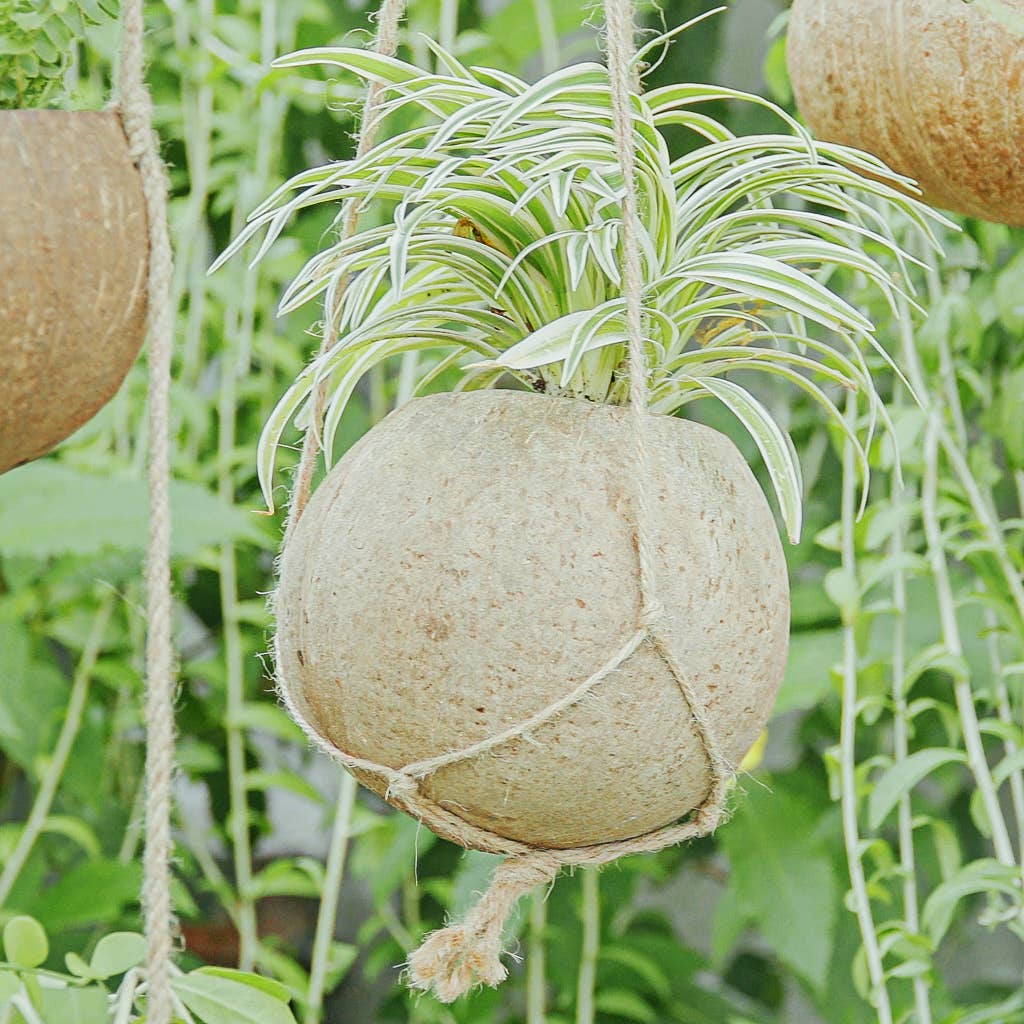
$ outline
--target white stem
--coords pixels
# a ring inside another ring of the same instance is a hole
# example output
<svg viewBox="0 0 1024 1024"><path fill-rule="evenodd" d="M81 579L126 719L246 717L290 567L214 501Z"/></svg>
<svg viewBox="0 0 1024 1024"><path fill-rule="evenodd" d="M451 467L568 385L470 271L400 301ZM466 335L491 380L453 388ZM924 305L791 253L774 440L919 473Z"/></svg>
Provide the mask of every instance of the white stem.
<svg viewBox="0 0 1024 1024"><path fill-rule="evenodd" d="M998 562L1024 621L1024 586L1008 552L998 520L972 474L962 449L943 422L943 400L928 389L918 354L906 301L901 301L901 351L904 368L928 415L925 443L925 470L923 488L923 516L930 563L938 600L943 643L953 656L962 657L963 648L937 509L939 443L955 471ZM1016 864L1009 836L985 753L970 682L962 679L953 686L970 767L989 817L996 856L1004 864Z"/></svg>
<svg viewBox="0 0 1024 1024"><path fill-rule="evenodd" d="M944 645L954 657L963 657L963 647L937 510L938 474L938 442L940 433L939 410L934 407L929 415L925 438L925 469L923 485L923 516L930 564L935 586ZM966 679L958 679L954 684L954 693L963 731L969 765L980 793L992 831L996 856L1003 864L1016 865L1014 855L985 752L970 682Z"/></svg>
<svg viewBox="0 0 1024 1024"><path fill-rule="evenodd" d="M906 673L906 632L907 600L905 571L901 568L895 572L893 583L893 600L895 613L893 626L892 659L894 714L894 761L897 765L905 761L909 754L909 716L905 689ZM898 804L898 844L903 883L904 920L908 931L916 936L920 929L912 812L909 793L903 793ZM905 552L904 524L900 514L905 505L903 488L896 484L893 488L892 500L897 521L890 548L890 555L897 565ZM931 1024L932 1018L928 981L922 977L914 977L913 989L918 1024Z"/></svg>
<svg viewBox="0 0 1024 1024"><path fill-rule="evenodd" d="M305 1018L307 1024L320 1024L326 976L337 917L337 913L351 831L351 825L357 787L356 779L345 771L341 777L340 785L314 939Z"/></svg>
<svg viewBox="0 0 1024 1024"><path fill-rule="evenodd" d="M582 940L581 960L578 974L576 1024L594 1024L596 1011L594 1003L597 962L600 945L600 908L599 875L597 868L584 868L581 872L581 886L582 904L581 908Z"/></svg>
<svg viewBox="0 0 1024 1024"><path fill-rule="evenodd" d="M546 982L544 933L546 925L546 892L542 888L535 891L531 897L529 923L529 936L527 956L526 1005L527 1024L546 1024Z"/></svg>
<svg viewBox="0 0 1024 1024"><path fill-rule="evenodd" d="M856 758L855 744L857 719L858 673L856 630L856 616L844 611L843 632L844 642L841 729L840 737L841 813L844 841L855 908L864 948L874 1001L878 1014L878 1024L893 1024L893 1015L860 852L860 841L857 817ZM853 447L847 440L843 448L842 502L841 509L842 547L842 569L855 581L857 569L855 535L857 473ZM856 428L856 402L852 395L847 401L847 416L852 430Z"/></svg>
<svg viewBox="0 0 1024 1024"><path fill-rule="evenodd" d="M439 35L439 42L442 48L450 53L454 53L457 39L458 25L458 11L459 5L458 0L441 0Z"/></svg>

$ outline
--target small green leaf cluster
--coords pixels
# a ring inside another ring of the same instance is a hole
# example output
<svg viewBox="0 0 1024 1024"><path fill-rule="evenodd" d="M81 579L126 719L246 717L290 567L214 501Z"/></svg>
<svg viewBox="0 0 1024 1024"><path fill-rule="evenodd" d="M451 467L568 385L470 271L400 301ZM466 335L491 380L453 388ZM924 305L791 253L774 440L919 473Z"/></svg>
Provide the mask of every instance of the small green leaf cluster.
<svg viewBox="0 0 1024 1024"><path fill-rule="evenodd" d="M113 14L112 0L0 0L0 109L44 106L58 96L75 47L89 25L99 24Z"/></svg>
<svg viewBox="0 0 1024 1024"><path fill-rule="evenodd" d="M115 932L102 936L96 943L88 960L73 952L65 954L66 973L43 968L50 955L50 940L38 919L21 914L8 920L3 930L3 959L0 963L0 1014L31 1024L107 1024L142 1019L147 1004L144 965L148 945L142 935L132 932ZM290 1006L291 994L283 984L251 973L216 967L202 967L187 973L173 967L172 989L176 1005L175 1020L187 1020L199 1024L296 1024Z"/></svg>

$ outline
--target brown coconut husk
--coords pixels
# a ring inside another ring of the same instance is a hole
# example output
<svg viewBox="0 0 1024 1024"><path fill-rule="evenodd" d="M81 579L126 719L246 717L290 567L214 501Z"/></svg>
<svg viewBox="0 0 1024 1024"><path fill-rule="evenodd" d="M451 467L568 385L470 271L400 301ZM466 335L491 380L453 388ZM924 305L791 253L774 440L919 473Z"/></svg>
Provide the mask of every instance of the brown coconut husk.
<svg viewBox="0 0 1024 1024"><path fill-rule="evenodd" d="M627 410L568 399L500 391L418 398L387 418L351 449L317 490L283 555L277 599L279 678L287 700L315 735L350 756L395 768L469 746L515 726L551 705L598 670L636 629L642 606L633 521L632 451ZM648 426L654 476L650 486L659 596L669 615L664 639L705 707L707 721L726 760L737 766L769 718L786 660L789 613L786 567L773 516L745 460L727 437L691 421L652 416ZM499 836L543 848L580 847L642 835L680 818L707 798L710 782L707 752L666 659L646 642L579 702L532 731L464 762L446 765L422 779L422 792L458 817ZM381 776L357 771L364 783L385 796Z"/></svg>
<svg viewBox="0 0 1024 1024"><path fill-rule="evenodd" d="M794 0L790 17L787 56L799 110L818 137L856 147L880 157L894 169L917 180L927 201L940 208L1011 225L1024 225L1024 38L978 5L956 0ZM1024 16L1024 0L1001 0L1012 13Z"/></svg>
<svg viewBox="0 0 1024 1024"><path fill-rule="evenodd" d="M40 110L0 112L0 445L0 473L42 455L85 423L114 395L139 352L145 333L148 239L141 180L131 158L119 115L114 112L75 112Z"/></svg>

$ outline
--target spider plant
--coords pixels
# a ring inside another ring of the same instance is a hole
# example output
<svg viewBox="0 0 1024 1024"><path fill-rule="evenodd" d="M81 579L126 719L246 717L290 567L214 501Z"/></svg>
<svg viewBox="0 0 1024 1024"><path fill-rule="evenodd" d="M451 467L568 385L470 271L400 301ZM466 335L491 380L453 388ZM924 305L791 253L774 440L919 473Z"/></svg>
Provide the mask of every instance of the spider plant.
<svg viewBox="0 0 1024 1024"><path fill-rule="evenodd" d="M385 222L328 245L305 266L282 298L282 314L319 299L338 341L310 363L284 395L264 428L258 455L261 484L270 505L276 451L284 430L327 387L323 443L327 453L353 390L372 366L412 352L419 390L455 369L458 390L508 385L615 405L627 402L625 306L619 269L623 179L615 154L607 70L597 63L577 63L531 84L500 70L467 67L432 43L437 73L357 48L308 49L279 59L275 66L331 65L385 89L384 117L415 108L414 125L375 145L362 157L321 166L295 176L260 205L221 261L263 231L255 261L263 256L295 213L318 204L383 208ZM752 435L766 463L787 531L796 540L801 528L801 475L793 442L751 390L751 370L772 375L806 391L850 438L865 482L870 433L888 418L870 371L879 356L895 370L868 319L829 286L836 271L858 274L880 290L893 308L906 297L907 263L919 262L896 244L890 224L907 222L929 247L939 248L930 224L939 217L907 193L914 185L865 153L813 140L786 112L759 97L708 85L672 85L633 99L652 411L668 415L707 397L725 404ZM778 116L779 133L737 137L699 107L721 100L761 104ZM835 395L855 389L863 405L863 428L855 432L837 409ZM697 148L672 160L661 130L671 125L689 129ZM641 62L661 37L637 54Z"/></svg>

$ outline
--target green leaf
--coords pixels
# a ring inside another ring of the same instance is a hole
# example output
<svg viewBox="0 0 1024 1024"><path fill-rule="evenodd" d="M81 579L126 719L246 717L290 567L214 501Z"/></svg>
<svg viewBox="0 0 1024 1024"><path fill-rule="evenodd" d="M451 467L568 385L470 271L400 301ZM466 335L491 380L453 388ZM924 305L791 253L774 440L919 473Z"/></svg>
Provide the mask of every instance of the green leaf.
<svg viewBox="0 0 1024 1024"><path fill-rule="evenodd" d="M844 622L851 622L856 616L860 601L860 590L855 576L845 569L838 568L830 571L826 576L824 582L825 591L829 598L839 609Z"/></svg>
<svg viewBox="0 0 1024 1024"><path fill-rule="evenodd" d="M65 954L65 964L69 973L79 978L89 980L93 980L94 976L88 963L78 954L74 952L69 952Z"/></svg>
<svg viewBox="0 0 1024 1024"><path fill-rule="evenodd" d="M283 770L274 772L261 770L253 770L245 773L245 780L246 788L250 790L257 790L284 789L320 805L324 802L322 794L305 778L293 772Z"/></svg>
<svg viewBox="0 0 1024 1024"><path fill-rule="evenodd" d="M763 786L754 786L739 802L735 816L718 832L722 845L729 857L731 869L725 901L742 908L747 919L757 927L766 942L786 964L818 991L826 982L831 956L840 894L830 851L813 839L820 820L820 811L781 788L781 780L776 781L773 792Z"/></svg>
<svg viewBox="0 0 1024 1024"><path fill-rule="evenodd" d="M193 975L207 975L223 978L243 984L251 986L264 992L281 1002L286 1004L290 1002L291 996L287 987L271 978L235 969L212 966L205 966L194 971Z"/></svg>
<svg viewBox="0 0 1024 1024"><path fill-rule="evenodd" d="M46 558L64 554L90 555L105 550L143 552L147 542L148 503L146 482L85 473L51 460L32 463L0 476L0 555ZM173 552L179 556L195 555L203 546L232 542L249 542L269 548L273 540L257 523L255 515L223 503L203 487L177 480L171 486Z"/></svg>
<svg viewBox="0 0 1024 1024"><path fill-rule="evenodd" d="M63 875L51 886L38 893L27 908L42 921L54 935L71 929L116 920L127 906L138 901L141 882L141 867L136 863L126 865L117 861L100 859L83 863Z"/></svg>
<svg viewBox="0 0 1024 1024"><path fill-rule="evenodd" d="M90 971L95 978L102 980L121 974L142 963L146 955L146 940L142 935L130 932L115 932L102 937L97 944L90 961Z"/></svg>
<svg viewBox="0 0 1024 1024"><path fill-rule="evenodd" d="M91 985L86 987L42 988L39 993L43 1018L49 1024L108 1024L110 1018L107 993L99 987Z"/></svg>
<svg viewBox="0 0 1024 1024"><path fill-rule="evenodd" d="M843 634L842 629L798 630L791 635L789 655L781 689L774 710L775 716L798 710L806 710L817 706L833 692L831 674L832 666L838 663L842 656Z"/></svg>
<svg viewBox="0 0 1024 1024"><path fill-rule="evenodd" d="M10 617L11 608L0 605L0 748L14 761L28 771L34 773L38 758L49 754L66 704L69 685L55 665L36 655L32 636L24 623Z"/></svg>
<svg viewBox="0 0 1024 1024"><path fill-rule="evenodd" d="M19 915L8 921L3 930L3 946L6 958L11 963L24 968L36 968L46 961L49 951L49 945L46 933L40 922L31 916Z"/></svg>
<svg viewBox="0 0 1024 1024"><path fill-rule="evenodd" d="M605 944L600 947L599 956L600 960L617 964L632 972L645 982L653 992L666 1001L671 997L672 985L667 973L655 959L632 947L620 944L611 945Z"/></svg>
<svg viewBox="0 0 1024 1024"><path fill-rule="evenodd" d="M642 1024L651 1024L658 1020L658 1014L642 997L631 991L623 989L601 989L596 995L594 1001L595 1008L600 1012L638 1022Z"/></svg>
<svg viewBox="0 0 1024 1024"><path fill-rule="evenodd" d="M780 510L790 541L797 544L801 535L803 508L803 488L800 467L792 442L764 407L744 389L729 381L707 377L689 378L728 408L740 421L756 443L768 470L778 501Z"/></svg>
<svg viewBox="0 0 1024 1024"><path fill-rule="evenodd" d="M1021 902L1021 887L1018 868L1013 865L1005 865L990 859L981 859L968 864L955 875L937 887L928 898L923 907L921 920L924 931L931 939L933 946L937 947L948 930L958 906L962 900L973 895L1001 893L1007 896L1019 906Z"/></svg>
<svg viewBox="0 0 1024 1024"><path fill-rule="evenodd" d="M275 996L249 983L195 970L189 974L172 979L172 987L187 1008L204 1024L295 1024L295 1019L288 1005Z"/></svg>
<svg viewBox="0 0 1024 1024"><path fill-rule="evenodd" d="M84 820L68 815L50 815L45 819L41 831L46 834L62 835L75 843L88 855L92 857L100 857L102 850L100 840L93 829Z"/></svg>
<svg viewBox="0 0 1024 1024"><path fill-rule="evenodd" d="M303 744L307 742L305 735L299 726L278 705L267 702L246 702L239 710L232 720L232 725L236 728L262 731L288 742Z"/></svg>
<svg viewBox="0 0 1024 1024"><path fill-rule="evenodd" d="M941 766L952 763L966 764L967 758L963 751L947 748L930 748L915 752L902 761L887 769L875 782L868 801L868 819L872 829L878 829L903 796L908 793L925 778Z"/></svg>

